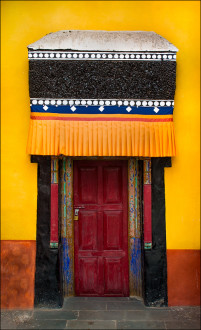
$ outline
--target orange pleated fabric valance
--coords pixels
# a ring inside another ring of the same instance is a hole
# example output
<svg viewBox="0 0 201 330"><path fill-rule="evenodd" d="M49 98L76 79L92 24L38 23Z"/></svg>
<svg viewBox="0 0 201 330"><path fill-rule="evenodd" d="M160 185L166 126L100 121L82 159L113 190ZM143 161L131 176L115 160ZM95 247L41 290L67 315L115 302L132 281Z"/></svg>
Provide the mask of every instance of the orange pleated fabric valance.
<svg viewBox="0 0 201 330"><path fill-rule="evenodd" d="M154 157L170 157L176 154L174 129L172 115L170 109L164 113L165 109L158 107L157 111L163 114L153 113L154 107L151 108L153 114L126 114L79 114L75 113L71 114L63 113L44 112L37 107L32 107L27 148L28 153L34 155L51 155L86 156L131 156Z"/></svg>

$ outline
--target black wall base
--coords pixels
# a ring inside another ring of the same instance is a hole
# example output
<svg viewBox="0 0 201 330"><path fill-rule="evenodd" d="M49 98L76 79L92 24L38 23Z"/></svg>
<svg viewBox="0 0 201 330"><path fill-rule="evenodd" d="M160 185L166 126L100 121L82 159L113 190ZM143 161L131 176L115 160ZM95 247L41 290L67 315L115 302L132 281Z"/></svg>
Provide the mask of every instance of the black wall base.
<svg viewBox="0 0 201 330"><path fill-rule="evenodd" d="M164 167L171 167L171 158L152 158L152 241L153 245L152 250L144 250L144 275L145 295L144 299L147 306L168 306L167 289L167 269L166 246L166 234L165 211L165 198L164 175Z"/></svg>
<svg viewBox="0 0 201 330"><path fill-rule="evenodd" d="M51 158L46 156L31 156L31 162L38 163L38 185L37 208L37 226L36 261L35 286L35 307L53 307L57 308L62 306L62 300L59 283L60 283L59 258L58 249L50 249L50 214L51 180Z"/></svg>

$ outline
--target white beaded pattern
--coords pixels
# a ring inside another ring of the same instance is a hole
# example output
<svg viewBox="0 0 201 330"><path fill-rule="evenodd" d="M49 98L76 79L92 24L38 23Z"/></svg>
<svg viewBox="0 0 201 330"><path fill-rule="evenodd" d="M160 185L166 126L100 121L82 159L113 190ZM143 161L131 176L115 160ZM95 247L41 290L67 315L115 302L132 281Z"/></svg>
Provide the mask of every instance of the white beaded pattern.
<svg viewBox="0 0 201 330"><path fill-rule="evenodd" d="M174 106L174 101L172 100L96 100L90 99L92 100L64 99L31 99L31 105L53 105L60 106L67 105L74 106L72 105L91 106L102 106L100 107L109 106L124 106L131 107L135 106L150 107L158 107L158 106L162 107L166 106L167 107Z"/></svg>
<svg viewBox="0 0 201 330"><path fill-rule="evenodd" d="M39 51L29 51L28 56L29 59L33 59L58 60L110 60L140 60L151 61L149 60L159 61L166 60L171 61L175 61L176 59L176 55L177 54L168 52L166 53L130 53L119 53L115 52L111 53L91 52L83 53L85 52L68 52L60 51L62 52L56 51L41 51L37 50Z"/></svg>

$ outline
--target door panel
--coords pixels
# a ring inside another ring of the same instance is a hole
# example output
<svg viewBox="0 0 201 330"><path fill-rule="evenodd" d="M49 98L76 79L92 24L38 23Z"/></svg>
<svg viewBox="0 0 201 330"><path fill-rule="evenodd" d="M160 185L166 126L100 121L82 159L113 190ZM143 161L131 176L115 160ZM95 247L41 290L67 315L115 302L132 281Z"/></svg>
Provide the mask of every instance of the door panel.
<svg viewBox="0 0 201 330"><path fill-rule="evenodd" d="M80 210L79 213L79 224L80 222L79 229L79 249L82 250L96 250L98 245L97 243L98 241L98 237L97 218L97 212L95 211L86 211Z"/></svg>
<svg viewBox="0 0 201 330"><path fill-rule="evenodd" d="M79 202L82 203L94 204L97 203L98 192L97 191L98 186L97 181L98 178L97 173L97 167L81 167L79 170L79 196L78 194Z"/></svg>
<svg viewBox="0 0 201 330"><path fill-rule="evenodd" d="M121 258L105 258L104 263L104 275L106 280L105 283L105 294L120 294L120 296L123 292L122 270L122 262Z"/></svg>
<svg viewBox="0 0 201 330"><path fill-rule="evenodd" d="M129 296L128 279L128 240L127 207L127 161L74 161L74 208L80 208L78 220L74 222L75 238L75 291L77 295L84 296Z"/></svg>
<svg viewBox="0 0 201 330"><path fill-rule="evenodd" d="M122 211L104 211L103 222L104 220L104 250L121 250L123 246L122 242L123 224L123 215Z"/></svg>
<svg viewBox="0 0 201 330"><path fill-rule="evenodd" d="M80 294L98 294L98 258L96 257L91 257L89 258L80 258L79 263L79 268L82 274L82 276L80 278L79 288L80 290Z"/></svg>
<svg viewBox="0 0 201 330"><path fill-rule="evenodd" d="M121 168L119 167L104 167L103 172L103 180L104 200L104 204L113 203L121 203L122 199L122 189Z"/></svg>

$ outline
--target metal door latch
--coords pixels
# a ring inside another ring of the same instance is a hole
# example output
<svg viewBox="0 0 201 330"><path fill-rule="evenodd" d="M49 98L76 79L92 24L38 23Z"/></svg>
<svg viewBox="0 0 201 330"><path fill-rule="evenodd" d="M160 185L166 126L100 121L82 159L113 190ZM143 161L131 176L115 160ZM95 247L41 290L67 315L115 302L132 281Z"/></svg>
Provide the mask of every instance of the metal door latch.
<svg viewBox="0 0 201 330"><path fill-rule="evenodd" d="M74 212L74 219L75 221L79 220L79 211L80 209L84 209L86 207L82 206L73 206L75 207Z"/></svg>
<svg viewBox="0 0 201 330"><path fill-rule="evenodd" d="M79 210L78 208L74 210L74 221L77 221L78 220Z"/></svg>

